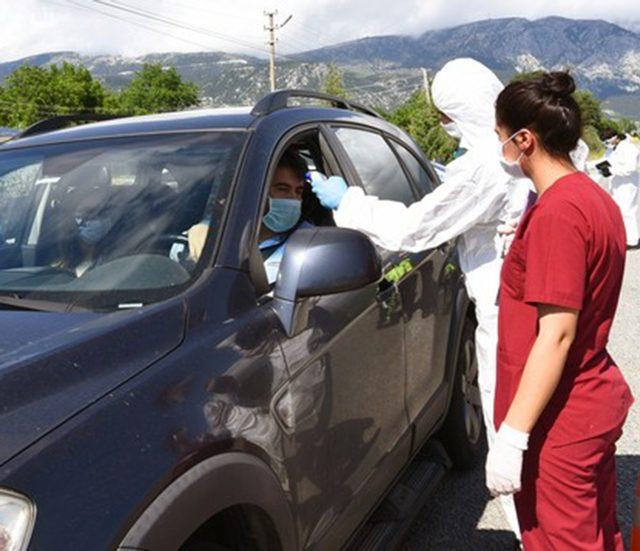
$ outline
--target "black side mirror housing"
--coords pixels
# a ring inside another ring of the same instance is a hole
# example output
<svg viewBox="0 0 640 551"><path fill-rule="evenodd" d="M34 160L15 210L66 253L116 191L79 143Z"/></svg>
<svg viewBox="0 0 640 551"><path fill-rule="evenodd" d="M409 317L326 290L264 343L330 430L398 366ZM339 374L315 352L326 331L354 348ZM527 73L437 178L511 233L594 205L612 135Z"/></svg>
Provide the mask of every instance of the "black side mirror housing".
<svg viewBox="0 0 640 551"><path fill-rule="evenodd" d="M370 239L360 232L350 229L327 227L316 227L297 230L288 240L279 271L274 293L274 309L281 320L288 336L293 336L297 328L297 311L302 300L309 297L327 295L359 289L382 279L382 269L380 256Z"/></svg>

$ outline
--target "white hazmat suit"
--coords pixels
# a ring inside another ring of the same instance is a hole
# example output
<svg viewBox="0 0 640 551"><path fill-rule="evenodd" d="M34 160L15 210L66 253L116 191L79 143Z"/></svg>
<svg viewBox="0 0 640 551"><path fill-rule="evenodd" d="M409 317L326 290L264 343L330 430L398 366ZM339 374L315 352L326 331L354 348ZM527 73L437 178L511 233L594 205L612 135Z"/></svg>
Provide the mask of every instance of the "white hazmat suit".
<svg viewBox="0 0 640 551"><path fill-rule="evenodd" d="M612 174L610 182L610 189L613 198L621 210L626 232L628 246L637 246L640 239L640 230L638 222L638 190L640 182L640 151L628 135L627 138L621 141L608 158L611 165L610 169Z"/></svg>
<svg viewBox="0 0 640 551"><path fill-rule="evenodd" d="M468 151L447 166L444 183L420 201L407 207L400 202L384 201L372 196L366 196L362 189L354 187L348 189L334 215L336 225L360 230L381 247L392 250L420 251L430 249L459 236L458 249L468 294L475 304L477 322L476 345L483 410L490 446L495 435L493 415L496 374L498 294L502 261L502 242L496 228L507 220L519 218L526 205L514 206L509 196L518 183L504 171L498 157L499 142L495 133L495 102L503 87L496 75L483 65L473 59L457 59L446 64L433 80L432 93L434 104L455 123L461 134L461 147ZM519 537L517 517L511 500L502 501L511 526Z"/></svg>

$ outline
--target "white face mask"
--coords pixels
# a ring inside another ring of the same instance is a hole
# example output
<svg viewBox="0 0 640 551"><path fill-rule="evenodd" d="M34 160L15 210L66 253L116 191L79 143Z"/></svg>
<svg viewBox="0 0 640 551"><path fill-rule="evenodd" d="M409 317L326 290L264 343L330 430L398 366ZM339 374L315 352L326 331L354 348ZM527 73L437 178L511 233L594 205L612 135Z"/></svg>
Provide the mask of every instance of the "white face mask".
<svg viewBox="0 0 640 551"><path fill-rule="evenodd" d="M455 139L462 139L462 135L456 123L452 121L448 123L442 123L442 127L445 132L450 136Z"/></svg>
<svg viewBox="0 0 640 551"><path fill-rule="evenodd" d="M503 142L499 142L498 153L499 159L502 166L505 171L514 178L524 178L525 175L521 167L520 163L524 156L524 152L521 152L520 156L516 160L512 161L505 159L504 154L504 146L515 138L524 129L520 129Z"/></svg>

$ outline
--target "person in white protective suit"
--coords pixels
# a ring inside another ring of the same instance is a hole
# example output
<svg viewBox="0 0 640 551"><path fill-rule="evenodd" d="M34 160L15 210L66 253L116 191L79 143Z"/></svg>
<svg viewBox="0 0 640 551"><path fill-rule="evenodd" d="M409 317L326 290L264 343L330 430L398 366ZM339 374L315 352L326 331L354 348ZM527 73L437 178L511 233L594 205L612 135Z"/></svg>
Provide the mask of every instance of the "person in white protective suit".
<svg viewBox="0 0 640 551"><path fill-rule="evenodd" d="M312 176L312 188L325 207L334 209L334 220L338 226L360 230L381 247L391 250L420 251L430 249L459 236L458 248L468 294L475 305L477 321L476 346L484 417L490 446L495 435L493 416L496 370L497 336L497 300L504 245L497 229L507 221L519 218L525 208L527 192L520 194L520 206L509 200L509 194L516 180L500 162L498 153L500 144L495 133L495 101L504 86L493 72L477 61L466 58L450 61L435 76L432 87L433 102L442 115L443 126L450 135L460 138L460 147L467 151L447 165L444 183L420 201L408 206L398 202L380 200L373 196L368 196L358 187L347 188L346 183L339 177L328 178ZM507 498L502 503L512 528L519 539L518 523L513 502Z"/></svg>
<svg viewBox="0 0 640 551"><path fill-rule="evenodd" d="M640 240L640 230L638 222L638 198L640 179L640 151L629 136L625 136L618 144L608 158L611 173L610 188L613 199L618 205L621 210L625 227L628 247L637 247Z"/></svg>

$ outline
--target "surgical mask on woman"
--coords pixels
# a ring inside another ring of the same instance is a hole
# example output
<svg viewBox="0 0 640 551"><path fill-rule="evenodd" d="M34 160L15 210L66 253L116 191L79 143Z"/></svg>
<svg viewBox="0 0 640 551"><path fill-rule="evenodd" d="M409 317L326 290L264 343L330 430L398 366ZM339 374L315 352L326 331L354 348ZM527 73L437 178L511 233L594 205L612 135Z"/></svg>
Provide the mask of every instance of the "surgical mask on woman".
<svg viewBox="0 0 640 551"><path fill-rule="evenodd" d="M97 219L82 220L78 225L79 236L82 241L89 245L95 245L103 239L112 227L111 221L107 218L95 218Z"/></svg>
<svg viewBox="0 0 640 551"><path fill-rule="evenodd" d="M462 139L462 134L460 130L455 122L452 121L448 123L442 123L442 127L445 132L450 136L455 139Z"/></svg>
<svg viewBox="0 0 640 551"><path fill-rule="evenodd" d="M268 212L263 218L263 222L266 227L273 232L278 233L286 232L292 229L298 222L301 216L301 201L296 199L291 199L269 198L270 207Z"/></svg>
<svg viewBox="0 0 640 551"><path fill-rule="evenodd" d="M503 142L499 142L498 155L503 169L510 175L515 178L524 178L525 175L521 167L520 163L524 156L524 152L522 152L516 160L512 161L507 160L504 156L504 149L505 145L514 139L522 130L522 129L516 132Z"/></svg>

